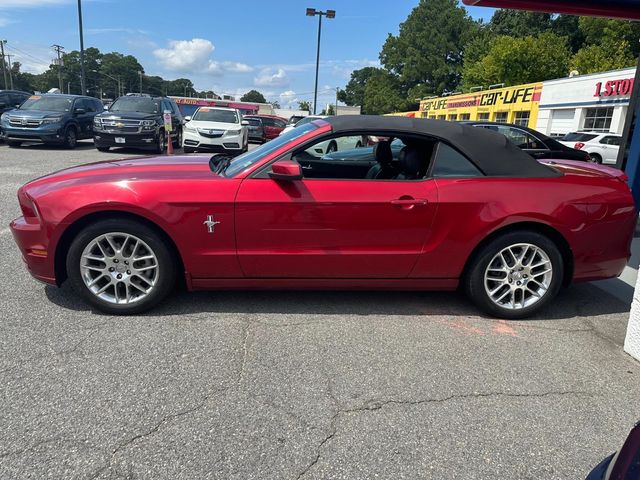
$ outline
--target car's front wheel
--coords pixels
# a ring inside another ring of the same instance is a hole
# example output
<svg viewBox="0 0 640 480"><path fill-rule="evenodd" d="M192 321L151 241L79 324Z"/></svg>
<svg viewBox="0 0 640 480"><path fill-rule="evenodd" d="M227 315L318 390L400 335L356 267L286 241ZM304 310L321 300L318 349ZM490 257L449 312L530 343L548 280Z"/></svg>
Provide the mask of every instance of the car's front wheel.
<svg viewBox="0 0 640 480"><path fill-rule="evenodd" d="M557 294L562 284L564 272L564 266L561 253L555 243L547 237L539 233L531 231L515 231L496 238L484 246L472 259L462 284L468 295L477 306L488 314L501 318L514 319L524 318L533 314L549 303Z"/></svg>
<svg viewBox="0 0 640 480"><path fill-rule="evenodd" d="M90 304L98 309L111 314L135 314L151 308L165 298L174 286L176 271L175 261L165 241L155 230L144 224L127 219L111 219L97 222L87 227L79 233L70 246L66 261L67 275L74 289Z"/></svg>
<svg viewBox="0 0 640 480"><path fill-rule="evenodd" d="M70 149L74 149L77 144L77 135L75 127L69 125L65 131L63 143L64 147Z"/></svg>
<svg viewBox="0 0 640 480"><path fill-rule="evenodd" d="M156 144L154 148L154 152L158 154L162 154L164 152L165 148L165 135L164 131L160 131L158 135L156 140Z"/></svg>
<svg viewBox="0 0 640 480"><path fill-rule="evenodd" d="M18 141L8 140L7 143L8 146L12 148L16 148L21 146L22 142Z"/></svg>

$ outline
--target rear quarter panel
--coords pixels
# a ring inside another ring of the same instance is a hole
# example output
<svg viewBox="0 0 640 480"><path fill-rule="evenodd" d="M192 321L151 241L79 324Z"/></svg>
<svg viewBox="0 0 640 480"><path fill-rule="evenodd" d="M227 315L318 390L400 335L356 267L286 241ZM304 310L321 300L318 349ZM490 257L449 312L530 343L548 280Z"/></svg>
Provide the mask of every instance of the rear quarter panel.
<svg viewBox="0 0 640 480"><path fill-rule="evenodd" d="M559 232L568 243L573 256L575 281L618 275L629 255L629 246L635 220L635 210L627 187L623 182L606 177L568 175L563 177L539 179L480 178L472 179L438 179L439 203L432 231L425 245L423 254L412 272L412 277L433 278L458 278L462 273L468 258L483 239L502 228L525 222L532 222L548 226Z"/></svg>

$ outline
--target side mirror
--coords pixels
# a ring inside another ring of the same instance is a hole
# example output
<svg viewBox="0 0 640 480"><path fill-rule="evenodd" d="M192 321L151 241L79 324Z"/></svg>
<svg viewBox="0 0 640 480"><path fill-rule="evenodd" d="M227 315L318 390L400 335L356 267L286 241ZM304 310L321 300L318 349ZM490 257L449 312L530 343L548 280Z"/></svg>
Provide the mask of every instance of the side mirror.
<svg viewBox="0 0 640 480"><path fill-rule="evenodd" d="M107 105L104 105L103 108L103 110L107 111L109 108Z"/></svg>
<svg viewBox="0 0 640 480"><path fill-rule="evenodd" d="M248 126L251 124L246 120L242 120L241 123L242 126Z"/></svg>
<svg viewBox="0 0 640 480"><path fill-rule="evenodd" d="M185 116L184 119L185 122L187 122L191 121L191 116Z"/></svg>
<svg viewBox="0 0 640 480"><path fill-rule="evenodd" d="M77 114L82 114L86 113L86 110L83 108L76 108L75 110L74 108L74 113Z"/></svg>
<svg viewBox="0 0 640 480"><path fill-rule="evenodd" d="M272 171L269 175L272 179L276 180L291 181L296 180L300 180L303 178L301 166L296 162L289 160L281 160L276 162L272 166Z"/></svg>

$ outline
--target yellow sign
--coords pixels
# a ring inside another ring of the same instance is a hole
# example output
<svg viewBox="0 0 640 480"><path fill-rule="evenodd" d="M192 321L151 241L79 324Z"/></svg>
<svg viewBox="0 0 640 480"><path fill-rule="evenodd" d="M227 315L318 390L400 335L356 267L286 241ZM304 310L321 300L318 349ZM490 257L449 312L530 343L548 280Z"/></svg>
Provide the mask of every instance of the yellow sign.
<svg viewBox="0 0 640 480"><path fill-rule="evenodd" d="M457 121L464 120L478 120L495 121L505 123L514 123L535 128L538 114L539 102L542 89L542 83L533 83L517 86L486 90L470 93L427 99L420 102L420 117L425 118Z"/></svg>

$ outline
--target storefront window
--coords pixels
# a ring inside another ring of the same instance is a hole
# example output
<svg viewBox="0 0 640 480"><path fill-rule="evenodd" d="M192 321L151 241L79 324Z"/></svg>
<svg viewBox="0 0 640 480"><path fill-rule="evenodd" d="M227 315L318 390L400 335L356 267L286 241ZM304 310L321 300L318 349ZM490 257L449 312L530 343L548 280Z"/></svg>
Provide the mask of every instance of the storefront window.
<svg viewBox="0 0 640 480"><path fill-rule="evenodd" d="M460 114L460 120L463 121L470 120L470 114L468 113L463 113L465 114Z"/></svg>
<svg viewBox="0 0 640 480"><path fill-rule="evenodd" d="M613 107L608 107L606 108L590 108L586 110L586 113L584 125L584 130L601 132L608 132L610 129L613 113Z"/></svg>
<svg viewBox="0 0 640 480"><path fill-rule="evenodd" d="M508 117L508 112L496 112L495 117L495 122L500 123L507 123Z"/></svg>
<svg viewBox="0 0 640 480"><path fill-rule="evenodd" d="M444 115L438 115L438 119L441 120L445 120L446 118L446 116Z"/></svg>
<svg viewBox="0 0 640 480"><path fill-rule="evenodd" d="M489 120L489 112L479 112L477 118L479 120Z"/></svg>
<svg viewBox="0 0 640 480"><path fill-rule="evenodd" d="M530 116L530 112L528 111L521 111L515 113L515 117L514 122L516 125L528 127Z"/></svg>
<svg viewBox="0 0 640 480"><path fill-rule="evenodd" d="M448 116L448 120L451 121L456 121L457 119L457 114L451 114Z"/></svg>

